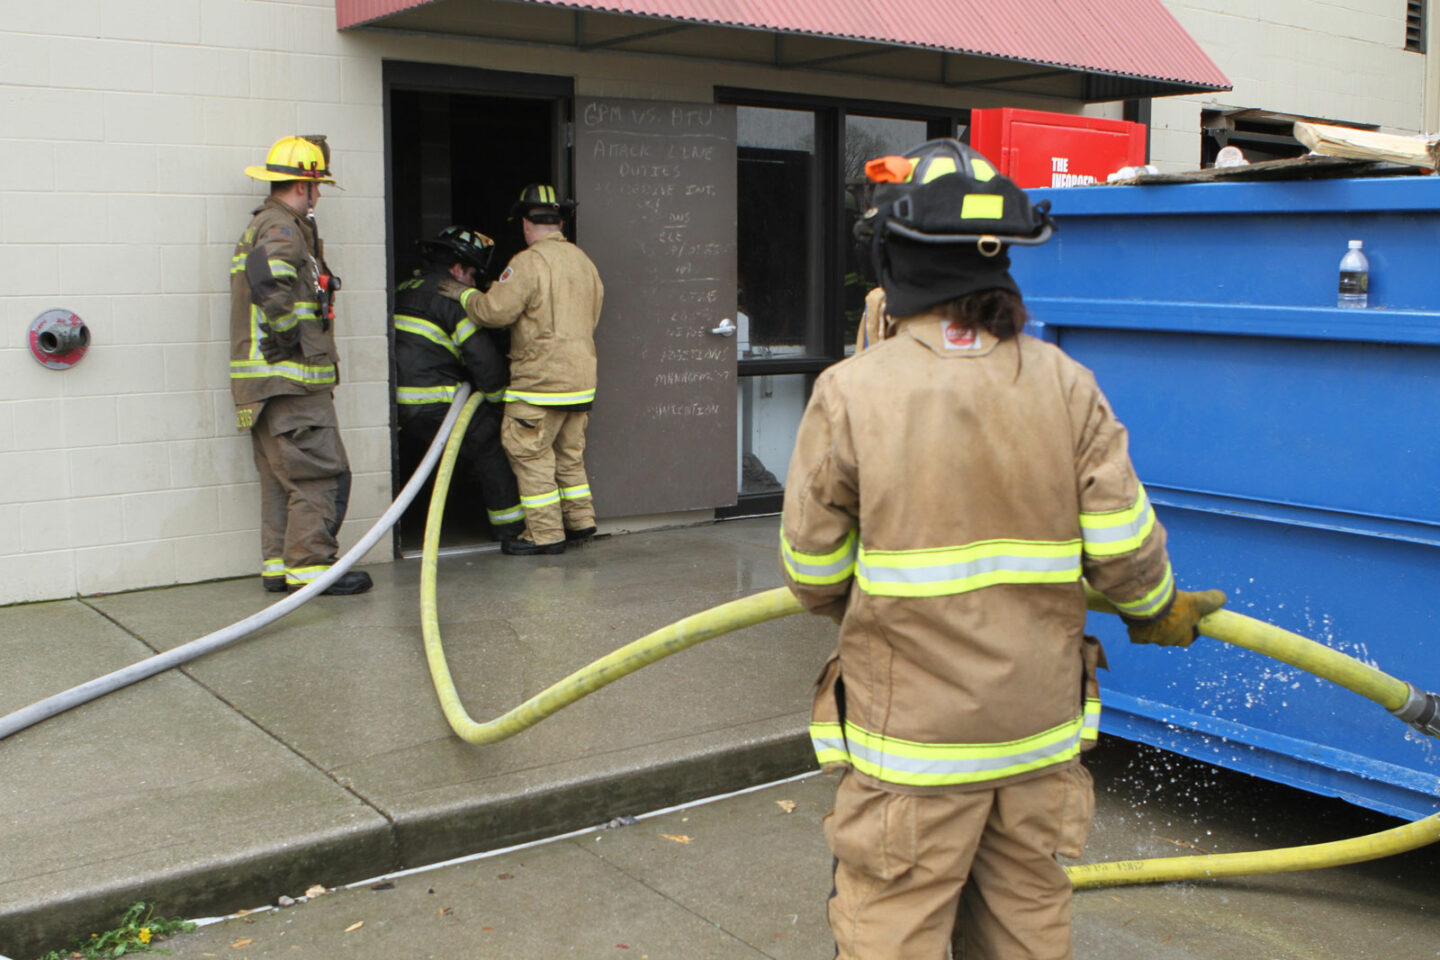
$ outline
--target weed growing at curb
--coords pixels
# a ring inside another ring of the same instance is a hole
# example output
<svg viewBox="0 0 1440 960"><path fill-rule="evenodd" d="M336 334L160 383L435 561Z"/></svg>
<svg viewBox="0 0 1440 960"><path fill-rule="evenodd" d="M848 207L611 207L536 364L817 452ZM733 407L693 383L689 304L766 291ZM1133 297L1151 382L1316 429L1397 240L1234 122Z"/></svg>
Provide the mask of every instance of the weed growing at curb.
<svg viewBox="0 0 1440 960"><path fill-rule="evenodd" d="M190 921L172 920L154 916L154 905L138 902L128 908L117 927L100 934L92 933L88 939L76 939L70 948L48 952L37 960L97 960L121 957L127 953L171 952L152 945L152 941L161 940L178 933L189 932L196 928Z"/></svg>

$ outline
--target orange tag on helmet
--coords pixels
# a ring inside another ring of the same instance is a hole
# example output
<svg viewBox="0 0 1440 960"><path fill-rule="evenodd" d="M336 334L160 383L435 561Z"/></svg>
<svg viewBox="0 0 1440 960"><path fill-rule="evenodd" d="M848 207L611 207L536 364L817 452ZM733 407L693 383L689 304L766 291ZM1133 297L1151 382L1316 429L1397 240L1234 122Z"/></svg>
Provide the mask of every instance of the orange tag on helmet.
<svg viewBox="0 0 1440 960"><path fill-rule="evenodd" d="M901 183L908 182L914 169L914 161L908 158L892 155L867 161L865 171L869 180L876 183Z"/></svg>

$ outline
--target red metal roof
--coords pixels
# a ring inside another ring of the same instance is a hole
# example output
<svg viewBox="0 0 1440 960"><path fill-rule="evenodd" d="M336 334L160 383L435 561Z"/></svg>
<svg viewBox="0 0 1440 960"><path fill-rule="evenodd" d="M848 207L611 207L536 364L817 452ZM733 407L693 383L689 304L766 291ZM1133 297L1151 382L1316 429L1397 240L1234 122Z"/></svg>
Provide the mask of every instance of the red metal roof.
<svg viewBox="0 0 1440 960"><path fill-rule="evenodd" d="M653 18L831 37L1000 58L1121 76L1149 78L1217 89L1230 88L1228 79L1166 9L1162 0L521 0L532 3ZM337 0L337 22L341 30L426 4L434 0Z"/></svg>

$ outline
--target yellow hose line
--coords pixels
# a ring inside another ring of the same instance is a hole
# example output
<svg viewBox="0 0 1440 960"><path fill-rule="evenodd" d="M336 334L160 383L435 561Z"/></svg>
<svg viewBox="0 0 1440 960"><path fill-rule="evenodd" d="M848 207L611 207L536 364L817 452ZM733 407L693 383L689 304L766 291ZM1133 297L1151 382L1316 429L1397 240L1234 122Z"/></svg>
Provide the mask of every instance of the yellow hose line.
<svg viewBox="0 0 1440 960"><path fill-rule="evenodd" d="M464 407L449 440L436 475L424 538L421 577L421 616L425 650L434 686L447 722L459 737L475 745L491 744L508 738L600 688L647 665L693 645L740 628L800 612L802 608L787 588L781 587L726 603L683 619L636 640L577 671L494 720L481 724L472 719L461 703L448 667L439 631L436 598L436 574L438 542L446 498L460 444L480 395L475 395Z"/></svg>
<svg viewBox="0 0 1440 960"><path fill-rule="evenodd" d="M491 744L514 735L579 699L651 663L699 643L734 630L801 612L803 608L786 587L780 587L716 606L644 636L573 673L495 719L485 723L474 722L463 707L446 662L439 631L436 598L436 568L445 501L462 439L481 396L468 400L449 439L435 479L424 538L420 598L425 651L436 691L447 722L458 736L471 744ZM1297 871L1362 862L1399 853L1440 841L1440 813L1397 828L1344 841L1258 852L1088 864L1065 868L1076 889ZM1389 710L1398 709L1408 698L1407 684L1348 656L1299 635L1222 608L1200 620L1199 629L1206 636L1266 655L1334 682L1381 704ZM1086 586L1089 608L1115 614L1109 602Z"/></svg>
<svg viewBox="0 0 1440 960"><path fill-rule="evenodd" d="M1369 835L1322 844L1240 853L1109 862L1069 866L1065 869L1075 889L1205 879L1300 871L1358 863L1404 852L1440 841L1440 813L1401 826Z"/></svg>
<svg viewBox="0 0 1440 960"><path fill-rule="evenodd" d="M1222 609L1200 619L1198 627L1203 635L1271 657L1328 680L1375 701L1389 710L1395 710L1404 705L1409 696L1407 684L1345 654L1297 634L1232 611ZM1116 613L1115 608L1100 594L1086 585L1088 607L1099 612Z"/></svg>

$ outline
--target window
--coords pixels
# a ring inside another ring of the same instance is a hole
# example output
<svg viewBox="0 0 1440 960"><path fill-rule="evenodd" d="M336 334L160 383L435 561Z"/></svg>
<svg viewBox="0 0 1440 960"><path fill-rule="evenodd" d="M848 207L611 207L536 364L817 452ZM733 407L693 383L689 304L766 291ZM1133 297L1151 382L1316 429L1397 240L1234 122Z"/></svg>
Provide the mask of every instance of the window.
<svg viewBox="0 0 1440 960"><path fill-rule="evenodd" d="M851 352L865 293L871 285L868 250L859 250L850 231L869 201L862 166L873 157L905 151L931 137L954 135L968 116L967 111L930 109L917 116L881 106L737 90L717 91L719 100L737 106L737 294L739 506L717 512L722 516L752 515L777 511L796 431L816 375Z"/></svg>

